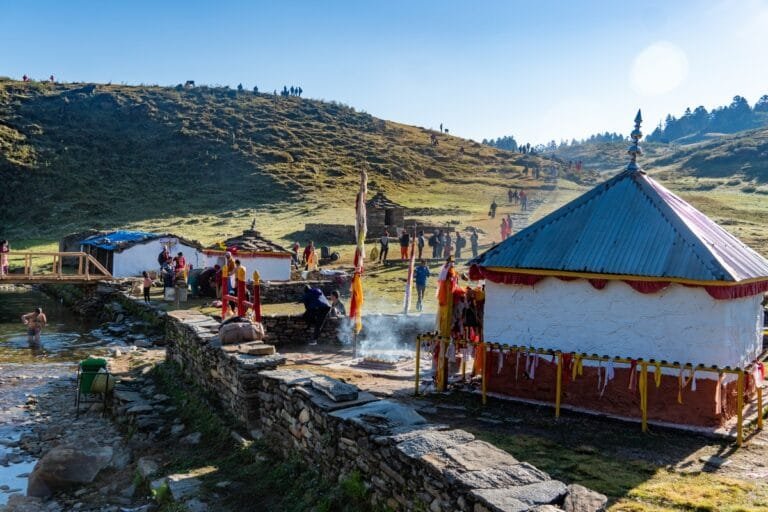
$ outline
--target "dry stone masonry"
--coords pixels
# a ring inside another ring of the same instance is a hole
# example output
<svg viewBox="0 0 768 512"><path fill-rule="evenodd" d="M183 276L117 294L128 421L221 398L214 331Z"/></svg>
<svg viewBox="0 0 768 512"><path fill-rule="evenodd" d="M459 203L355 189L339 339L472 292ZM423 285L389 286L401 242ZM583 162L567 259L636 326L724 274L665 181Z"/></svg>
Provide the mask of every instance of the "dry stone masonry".
<svg viewBox="0 0 768 512"><path fill-rule="evenodd" d="M261 431L271 444L287 455L298 454L330 478L340 478L357 470L370 486L373 501L396 510L499 512L546 511L590 512L604 509L606 501L604 496L579 486L568 486L527 463L521 461L464 431L429 423L411 408L394 401L380 399L351 385L303 370L280 369L286 360L278 355L260 356L230 352L223 349L216 336L217 322L196 312L176 311L167 314L167 358L179 364L190 379L217 397L221 405L247 428ZM268 329L272 334L280 326L272 324Z"/></svg>

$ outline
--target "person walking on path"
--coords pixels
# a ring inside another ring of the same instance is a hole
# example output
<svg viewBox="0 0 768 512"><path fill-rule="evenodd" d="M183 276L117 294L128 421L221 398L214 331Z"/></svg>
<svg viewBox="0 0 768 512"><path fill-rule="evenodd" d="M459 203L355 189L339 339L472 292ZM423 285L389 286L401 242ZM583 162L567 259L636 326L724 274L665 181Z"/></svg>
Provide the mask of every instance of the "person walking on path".
<svg viewBox="0 0 768 512"><path fill-rule="evenodd" d="M152 281L149 276L147 271L143 271L143 294L144 302L148 304L150 303L150 290L152 286Z"/></svg>
<svg viewBox="0 0 768 512"><path fill-rule="evenodd" d="M40 335L42 330L47 324L47 319L41 308L39 307L32 312L26 314L21 317L22 321L27 327L28 342L32 345L40 345Z"/></svg>
<svg viewBox="0 0 768 512"><path fill-rule="evenodd" d="M457 232L456 236L455 245L455 257L458 261L462 256L462 250L466 245L466 239L462 236L460 232Z"/></svg>
<svg viewBox="0 0 768 512"><path fill-rule="evenodd" d="M432 246L432 259L440 258L442 254L442 244L443 240L441 231L437 230L432 237L430 245Z"/></svg>
<svg viewBox="0 0 768 512"><path fill-rule="evenodd" d="M490 206L489 211L489 216L493 219L494 219L496 215L496 211L498 206L494 198Z"/></svg>
<svg viewBox="0 0 768 512"><path fill-rule="evenodd" d="M527 210L527 206L528 196L525 192L524 190L521 190L519 195L520 199L521 211L525 211Z"/></svg>
<svg viewBox="0 0 768 512"><path fill-rule="evenodd" d="M470 242L472 254L473 259L478 257L478 240L479 239L478 235L477 230L473 228L472 233L470 236Z"/></svg>
<svg viewBox="0 0 768 512"><path fill-rule="evenodd" d="M311 239L303 251L303 262L305 266L306 271L313 270L316 264L315 259L315 250L314 243Z"/></svg>
<svg viewBox="0 0 768 512"><path fill-rule="evenodd" d="M508 235L507 238L511 237L513 233L513 223L512 219L511 214L508 213L506 216L507 218L507 231Z"/></svg>
<svg viewBox="0 0 768 512"><path fill-rule="evenodd" d="M399 239L400 247L400 256L402 261L408 261L408 251L410 243L410 235L407 230L408 229L404 229Z"/></svg>
<svg viewBox="0 0 768 512"><path fill-rule="evenodd" d="M500 226L501 241L502 241L506 240L507 236L507 221L505 217L502 217L502 220Z"/></svg>
<svg viewBox="0 0 768 512"><path fill-rule="evenodd" d="M386 262L387 258L389 242L389 234L386 230L383 235L380 239L380 250L378 259L379 263Z"/></svg>
<svg viewBox="0 0 768 512"><path fill-rule="evenodd" d="M443 257L448 259L451 255L453 251L452 239L449 232L446 232L445 236L445 240Z"/></svg>
<svg viewBox="0 0 768 512"><path fill-rule="evenodd" d="M419 261L420 260L422 259L422 255L425 244L424 232L423 231L419 231L417 239L418 257Z"/></svg>
<svg viewBox="0 0 768 512"><path fill-rule="evenodd" d="M430 272L424 260L422 258L416 268L414 274L414 280L416 285L417 295L417 302L416 307L417 311L423 311L423 300L428 278L430 276Z"/></svg>

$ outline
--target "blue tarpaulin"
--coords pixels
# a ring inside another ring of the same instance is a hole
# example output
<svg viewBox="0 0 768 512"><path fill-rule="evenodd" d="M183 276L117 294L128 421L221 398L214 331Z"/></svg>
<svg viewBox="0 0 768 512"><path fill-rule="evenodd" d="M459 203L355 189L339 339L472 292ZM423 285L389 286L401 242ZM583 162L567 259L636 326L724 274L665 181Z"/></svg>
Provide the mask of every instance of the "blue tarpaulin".
<svg viewBox="0 0 768 512"><path fill-rule="evenodd" d="M154 239L162 236L153 233L137 231L116 231L102 235L95 235L82 241L80 245L86 245L108 250L114 250L122 248L126 246Z"/></svg>

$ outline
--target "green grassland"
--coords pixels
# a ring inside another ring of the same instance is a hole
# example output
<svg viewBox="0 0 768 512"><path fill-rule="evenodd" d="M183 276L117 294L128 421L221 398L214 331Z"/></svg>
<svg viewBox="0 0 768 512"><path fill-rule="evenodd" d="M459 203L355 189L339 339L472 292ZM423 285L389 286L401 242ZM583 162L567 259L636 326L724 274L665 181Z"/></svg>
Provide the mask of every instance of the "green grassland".
<svg viewBox="0 0 768 512"><path fill-rule="evenodd" d="M480 211L509 186L537 188L543 184L523 175L524 167L553 165L546 159L499 150L445 134L438 135L439 146L430 145L431 130L382 120L338 103L203 87L193 89L104 85L23 83L0 79L0 170L4 183L0 195L4 209L2 233L11 239L53 238L84 228L132 227L171 231L209 243L238 232L256 219L258 228L278 239L303 228L303 222L350 222L360 168L368 170L371 191L383 191L410 207L456 206L456 210Z"/></svg>

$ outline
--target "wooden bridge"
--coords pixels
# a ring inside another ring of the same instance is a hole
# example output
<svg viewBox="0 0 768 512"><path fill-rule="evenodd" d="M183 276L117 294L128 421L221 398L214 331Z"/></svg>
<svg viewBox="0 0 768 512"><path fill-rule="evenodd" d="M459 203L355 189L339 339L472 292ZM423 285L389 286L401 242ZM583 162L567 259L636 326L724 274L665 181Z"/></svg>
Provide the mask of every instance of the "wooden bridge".
<svg viewBox="0 0 768 512"><path fill-rule="evenodd" d="M9 273L0 276L0 284L32 284L55 283L68 283L77 284L102 281L112 279L111 273L98 261L91 255L84 252L34 252L12 251L8 253ZM64 258L70 259L70 263L65 266Z"/></svg>

